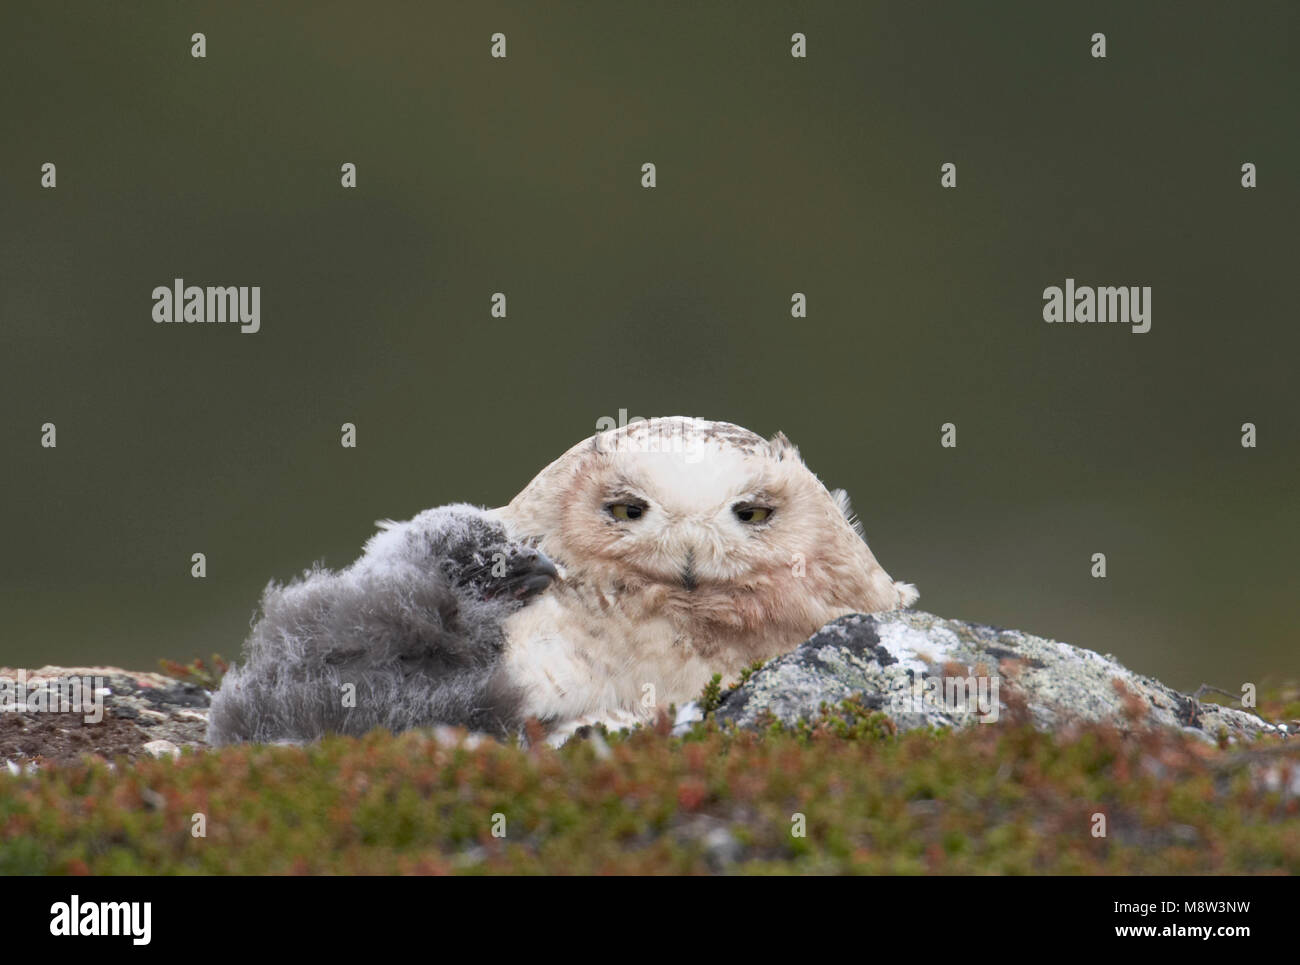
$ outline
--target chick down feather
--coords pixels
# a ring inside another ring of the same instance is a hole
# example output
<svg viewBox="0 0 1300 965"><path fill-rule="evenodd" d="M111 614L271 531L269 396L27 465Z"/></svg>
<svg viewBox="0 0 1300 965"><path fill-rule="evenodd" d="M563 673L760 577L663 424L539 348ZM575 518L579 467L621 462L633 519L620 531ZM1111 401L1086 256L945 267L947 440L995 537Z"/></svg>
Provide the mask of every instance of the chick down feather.
<svg viewBox="0 0 1300 965"><path fill-rule="evenodd" d="M498 671L505 638L503 623L559 575L547 558L527 544L509 539L503 525L479 508L463 503L426 510L407 522L384 521L355 564L336 572L317 565L286 585L268 584L261 600L261 612L244 646L243 662L229 670L211 704L208 739L213 746L238 742L309 741L330 734L360 735L379 727L394 732L446 722L500 735L520 726L519 693Z"/></svg>

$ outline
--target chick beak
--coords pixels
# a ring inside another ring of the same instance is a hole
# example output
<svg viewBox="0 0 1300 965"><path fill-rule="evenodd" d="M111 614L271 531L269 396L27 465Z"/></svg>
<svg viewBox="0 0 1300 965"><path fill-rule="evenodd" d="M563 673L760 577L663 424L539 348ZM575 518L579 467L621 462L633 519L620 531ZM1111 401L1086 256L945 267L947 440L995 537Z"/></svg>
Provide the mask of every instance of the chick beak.
<svg viewBox="0 0 1300 965"><path fill-rule="evenodd" d="M528 600L545 590L555 581L562 578L555 564L540 550L528 550L517 557L511 564L501 586L501 590L518 600Z"/></svg>

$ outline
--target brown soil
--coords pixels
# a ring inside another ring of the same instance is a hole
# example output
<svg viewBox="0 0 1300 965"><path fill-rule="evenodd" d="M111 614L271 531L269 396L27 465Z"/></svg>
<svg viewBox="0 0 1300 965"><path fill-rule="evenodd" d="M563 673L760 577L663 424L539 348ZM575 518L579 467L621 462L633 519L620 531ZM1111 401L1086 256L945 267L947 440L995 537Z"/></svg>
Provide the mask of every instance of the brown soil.
<svg viewBox="0 0 1300 965"><path fill-rule="evenodd" d="M103 716L98 722L88 723L83 712L54 713L8 707L0 711L0 768L33 764L38 766L74 763L87 754L110 761L120 757L132 761L150 755L145 746L154 741L166 741L178 748L204 745L209 694L203 687L152 672L135 672L112 667L78 668L45 667L26 671L27 679L67 677L93 678L96 687L103 689ZM14 682L19 671L0 667L0 676Z"/></svg>
<svg viewBox="0 0 1300 965"><path fill-rule="evenodd" d="M9 713L0 714L0 761L10 761L20 764L74 763L87 753L109 760L122 756L133 760L142 753L139 729L133 721L113 717L106 712L103 720L93 724L86 723L81 713L55 713L33 714Z"/></svg>

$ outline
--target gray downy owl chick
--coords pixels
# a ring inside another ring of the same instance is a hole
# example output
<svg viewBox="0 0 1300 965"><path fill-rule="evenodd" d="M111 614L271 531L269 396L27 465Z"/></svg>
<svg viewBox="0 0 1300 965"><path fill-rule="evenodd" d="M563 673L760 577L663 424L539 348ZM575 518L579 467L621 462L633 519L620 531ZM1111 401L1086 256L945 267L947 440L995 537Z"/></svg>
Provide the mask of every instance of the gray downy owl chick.
<svg viewBox="0 0 1300 965"><path fill-rule="evenodd" d="M379 727L395 732L447 722L494 734L514 732L521 726L519 694L497 671L505 641L503 622L547 588L559 575L549 558L527 544L509 539L503 524L484 511L465 503L430 509L405 522L383 521L357 561L337 573L317 565L286 585L269 584L262 597L261 614L244 646L243 662L229 670L211 704L208 740L213 746L238 742L310 741L328 734L360 735Z"/></svg>

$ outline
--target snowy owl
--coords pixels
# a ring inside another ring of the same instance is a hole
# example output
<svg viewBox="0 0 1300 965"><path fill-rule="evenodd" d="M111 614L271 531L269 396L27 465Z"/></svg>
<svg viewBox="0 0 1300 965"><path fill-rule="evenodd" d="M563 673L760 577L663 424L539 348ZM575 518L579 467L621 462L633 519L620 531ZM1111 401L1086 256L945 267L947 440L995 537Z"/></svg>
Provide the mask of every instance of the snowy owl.
<svg viewBox="0 0 1300 965"><path fill-rule="evenodd" d="M791 650L826 623L840 616L908 607L919 597L913 585L894 581L873 557L843 490L828 491L782 433L768 440L733 424L680 417L640 421L601 433L575 446L541 472L510 504L497 512L515 538L532 543L560 566L564 578L507 619L503 671L523 698L522 713L567 730L591 721L617 725L653 719L660 711L696 698L715 672L731 680L746 666Z"/></svg>

